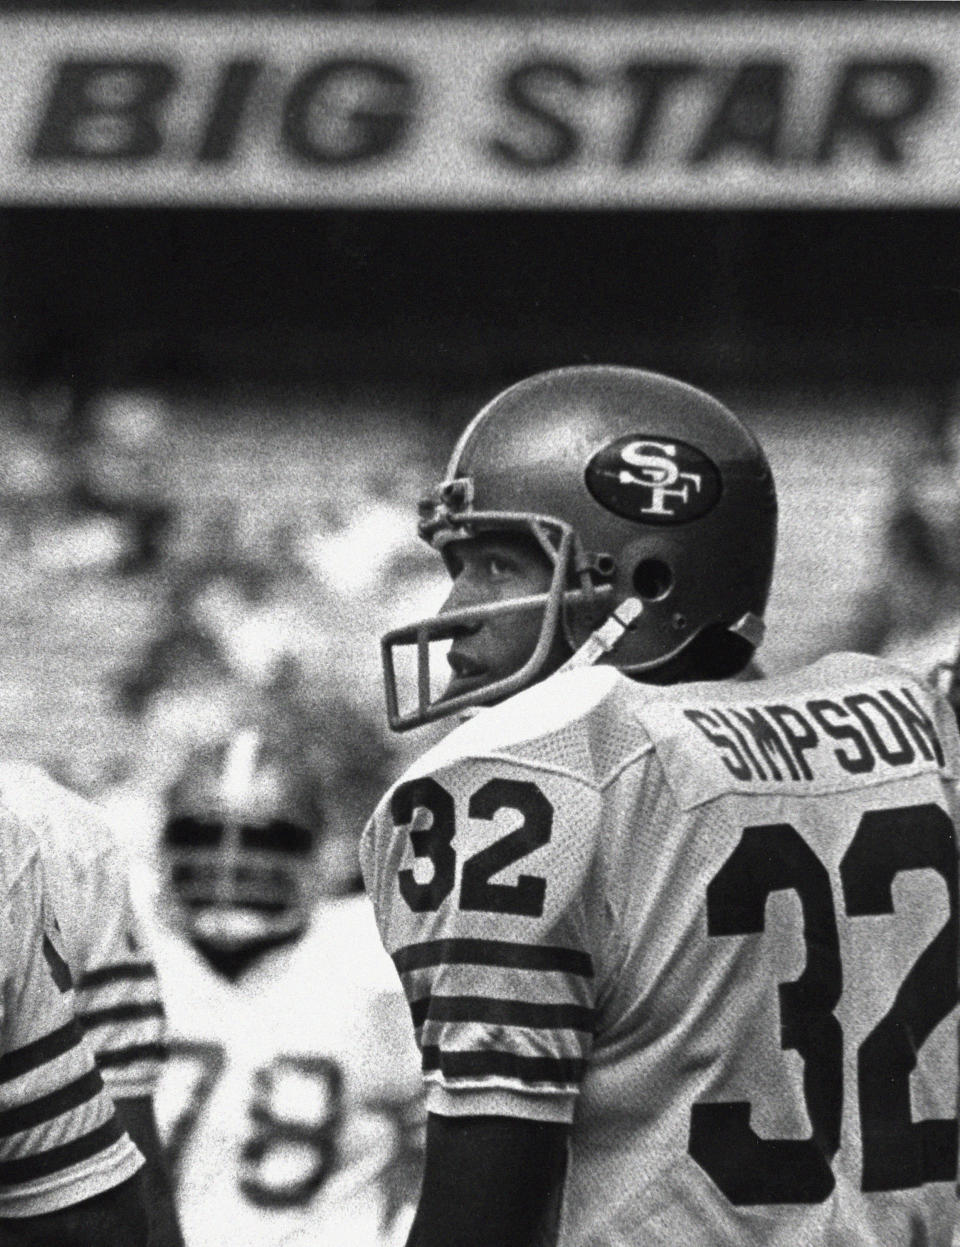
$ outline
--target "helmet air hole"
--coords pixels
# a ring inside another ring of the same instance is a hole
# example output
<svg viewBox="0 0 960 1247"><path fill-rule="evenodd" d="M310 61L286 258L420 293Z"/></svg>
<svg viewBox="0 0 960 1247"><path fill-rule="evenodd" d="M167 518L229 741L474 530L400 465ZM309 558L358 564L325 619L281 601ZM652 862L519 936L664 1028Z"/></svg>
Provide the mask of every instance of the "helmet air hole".
<svg viewBox="0 0 960 1247"><path fill-rule="evenodd" d="M633 585L640 598L647 600L658 600L667 596L673 587L673 575L667 564L659 559L651 558L640 561L633 572Z"/></svg>

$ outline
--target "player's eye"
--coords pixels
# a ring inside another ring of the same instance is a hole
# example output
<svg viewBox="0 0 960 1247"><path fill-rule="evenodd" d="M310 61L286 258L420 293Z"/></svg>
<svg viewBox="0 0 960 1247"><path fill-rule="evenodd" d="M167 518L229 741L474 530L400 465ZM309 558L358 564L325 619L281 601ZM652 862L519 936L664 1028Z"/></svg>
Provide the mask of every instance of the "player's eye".
<svg viewBox="0 0 960 1247"><path fill-rule="evenodd" d="M485 557L485 564L487 572L492 578L499 578L510 574L515 570L513 562L505 556L491 552Z"/></svg>

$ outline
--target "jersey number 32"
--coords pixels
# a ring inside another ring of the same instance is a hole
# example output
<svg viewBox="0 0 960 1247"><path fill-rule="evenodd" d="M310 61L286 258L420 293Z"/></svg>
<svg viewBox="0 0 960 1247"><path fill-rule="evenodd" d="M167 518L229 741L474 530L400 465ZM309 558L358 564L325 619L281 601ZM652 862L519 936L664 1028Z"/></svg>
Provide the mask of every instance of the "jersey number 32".
<svg viewBox="0 0 960 1247"><path fill-rule="evenodd" d="M750 1127L750 1101L702 1102L692 1106L688 1151L734 1205L822 1202L836 1185L830 1163L840 1147L843 1094L843 1032L834 1012L843 990L843 973L835 907L828 870L794 825L781 823L746 827L737 846L708 885L706 902L709 937L741 937L764 931L766 899L776 890L793 890L802 908L806 964L797 980L780 984L781 1048L797 1051L804 1063L803 1090L813 1134L807 1139L762 1139ZM945 879L950 910L948 920L907 972L888 1011L861 1043L857 1053L857 1093L863 1153L861 1188L866 1192L898 1190L956 1178L958 1139L956 1118L912 1120L909 1079L924 1043L957 1003L958 931L957 853L954 827L945 810L932 803L865 812L839 865L841 893L848 918L895 913L892 884L897 873L931 868Z"/></svg>

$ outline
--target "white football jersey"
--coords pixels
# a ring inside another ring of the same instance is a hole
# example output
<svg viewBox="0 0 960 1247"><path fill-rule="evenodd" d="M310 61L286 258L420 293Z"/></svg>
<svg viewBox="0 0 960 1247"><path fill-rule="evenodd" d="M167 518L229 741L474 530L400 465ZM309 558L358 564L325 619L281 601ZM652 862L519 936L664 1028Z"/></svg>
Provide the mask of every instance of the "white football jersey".
<svg viewBox="0 0 960 1247"><path fill-rule="evenodd" d="M76 1015L74 991L39 842L32 829L0 804L0 1101L0 1217L32 1216L73 1205L109 1189L131 1177L143 1163L141 1155L120 1128Z"/></svg>
<svg viewBox="0 0 960 1247"><path fill-rule="evenodd" d="M393 967L380 945L370 904L364 896L323 902L301 941L269 952L234 983L216 973L178 933L160 928L152 940L169 1018L169 1054L156 1099L158 1119L168 1152L187 1247L277 1247L300 1243L321 1247L384 1247L404 1242L419 1185L424 1117L418 1061L405 1000Z"/></svg>
<svg viewBox="0 0 960 1247"><path fill-rule="evenodd" d="M571 1151L559 1228L560 1247L632 1247L637 1244L887 1247L947 1247L956 1213L958 925L957 817L960 741L950 707L906 672L863 655L834 655L790 676L758 681L647 687L605 667L560 674L465 723L431 751L389 792L365 831L361 859L382 935L405 984L422 1056L429 1110L442 1114L495 1114L572 1123Z"/></svg>
<svg viewBox="0 0 960 1247"><path fill-rule="evenodd" d="M114 1098L133 1098L153 1095L162 1057L164 1020L157 978L130 895L129 864L103 814L95 805L59 784L37 766L4 761L0 765L0 800L35 831L41 846L54 905L76 987L78 1017L88 1034L105 1084Z"/></svg>

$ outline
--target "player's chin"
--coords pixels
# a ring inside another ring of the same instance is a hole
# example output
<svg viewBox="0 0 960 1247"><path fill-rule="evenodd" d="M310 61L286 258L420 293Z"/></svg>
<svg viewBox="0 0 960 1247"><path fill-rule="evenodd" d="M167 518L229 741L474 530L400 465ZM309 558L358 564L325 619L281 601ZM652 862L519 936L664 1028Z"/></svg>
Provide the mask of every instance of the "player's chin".
<svg viewBox="0 0 960 1247"><path fill-rule="evenodd" d="M460 675L453 674L439 698L440 702L448 701L463 694L472 692L482 688L491 682L491 676L485 672Z"/></svg>

